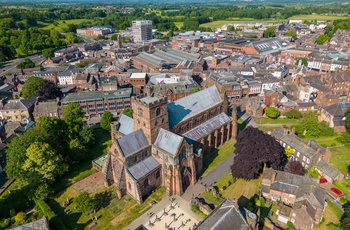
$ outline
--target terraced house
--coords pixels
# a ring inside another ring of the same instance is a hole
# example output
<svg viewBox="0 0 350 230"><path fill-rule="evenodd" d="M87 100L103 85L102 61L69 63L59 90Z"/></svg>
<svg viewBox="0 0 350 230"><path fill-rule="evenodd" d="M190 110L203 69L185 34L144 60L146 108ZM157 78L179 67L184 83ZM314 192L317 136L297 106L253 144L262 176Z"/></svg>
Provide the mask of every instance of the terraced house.
<svg viewBox="0 0 350 230"><path fill-rule="evenodd" d="M216 148L235 136L237 132L236 113L231 117L227 115L227 95L219 92L215 85L206 89L169 103L167 97L160 95L143 95L132 98L132 107L134 112L133 119L122 115L118 121L112 125L112 144L107 157L103 164L102 171L105 176L105 185L115 185L117 189L117 195L121 197L126 194L131 195L137 202L142 203L145 197L149 195L153 190L161 185L165 186L168 195L182 195L188 186L195 184L197 174L202 171L203 155L211 153L211 148Z"/></svg>

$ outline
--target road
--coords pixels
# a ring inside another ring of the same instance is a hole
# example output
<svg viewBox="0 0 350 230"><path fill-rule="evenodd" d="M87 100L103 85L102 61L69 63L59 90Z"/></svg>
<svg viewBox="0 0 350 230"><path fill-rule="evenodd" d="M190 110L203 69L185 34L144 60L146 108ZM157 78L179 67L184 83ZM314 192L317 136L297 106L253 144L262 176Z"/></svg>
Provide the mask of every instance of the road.
<svg viewBox="0 0 350 230"><path fill-rule="evenodd" d="M8 72L10 72L14 69L15 69L18 64L24 61L25 58L27 58L31 59L34 63L39 60L42 59L43 59L41 54L38 54L30 56L24 58L20 58L14 59L6 62L4 63L10 64L1 69L0 75L4 75ZM5 71L2 70L5 69Z"/></svg>

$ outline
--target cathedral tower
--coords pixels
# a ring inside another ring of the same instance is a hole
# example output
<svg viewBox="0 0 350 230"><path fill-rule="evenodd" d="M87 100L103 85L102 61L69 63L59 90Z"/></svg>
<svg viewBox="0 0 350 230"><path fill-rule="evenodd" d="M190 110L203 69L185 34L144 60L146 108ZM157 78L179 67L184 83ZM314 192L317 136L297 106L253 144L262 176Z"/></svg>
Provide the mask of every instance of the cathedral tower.
<svg viewBox="0 0 350 230"><path fill-rule="evenodd" d="M167 98L159 94L159 97L149 96L141 96L133 97L132 101L134 125L134 129L137 130L141 128L150 144L153 144L157 137L159 132L159 129L162 128L169 131L168 115L167 106Z"/></svg>

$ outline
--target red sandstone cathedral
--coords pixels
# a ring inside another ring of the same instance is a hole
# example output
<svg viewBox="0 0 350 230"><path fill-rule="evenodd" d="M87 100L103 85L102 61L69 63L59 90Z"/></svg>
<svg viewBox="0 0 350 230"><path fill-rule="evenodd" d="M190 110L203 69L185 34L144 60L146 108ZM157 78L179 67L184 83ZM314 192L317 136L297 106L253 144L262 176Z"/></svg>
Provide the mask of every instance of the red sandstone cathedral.
<svg viewBox="0 0 350 230"><path fill-rule="evenodd" d="M133 97L132 106L134 113L133 118L122 115L118 121L112 124L112 143L108 157L104 162L102 170L105 176L105 186L116 185L118 197L128 194L140 203L155 189L160 186L165 186L168 195L182 195L188 186L195 184L197 176L201 173L203 164L203 156L211 153L211 149L217 148L230 139L235 137L237 132L237 121L236 114L234 109L231 117L227 115L228 105L226 93L220 93L215 85L170 103L164 96L153 95L148 89L147 95Z"/></svg>

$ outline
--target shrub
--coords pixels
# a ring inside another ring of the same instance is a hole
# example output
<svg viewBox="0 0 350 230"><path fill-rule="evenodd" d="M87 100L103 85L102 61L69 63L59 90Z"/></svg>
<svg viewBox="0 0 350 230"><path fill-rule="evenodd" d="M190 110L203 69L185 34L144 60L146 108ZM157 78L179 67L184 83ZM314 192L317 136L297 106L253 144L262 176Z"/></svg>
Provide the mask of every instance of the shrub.
<svg viewBox="0 0 350 230"><path fill-rule="evenodd" d="M266 111L266 116L268 116L270 118L275 119L279 117L280 115L280 113L278 109L273 107L269 107Z"/></svg>
<svg viewBox="0 0 350 230"><path fill-rule="evenodd" d="M16 215L16 211L13 207L10 211L10 217L14 217Z"/></svg>
<svg viewBox="0 0 350 230"><path fill-rule="evenodd" d="M14 219L16 223L21 223L25 221L27 217L25 213L23 212L19 212L15 217L14 215Z"/></svg>
<svg viewBox="0 0 350 230"><path fill-rule="evenodd" d="M284 114L287 118L294 119L300 119L302 116L301 112L297 111L299 110L293 109L289 111Z"/></svg>

